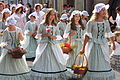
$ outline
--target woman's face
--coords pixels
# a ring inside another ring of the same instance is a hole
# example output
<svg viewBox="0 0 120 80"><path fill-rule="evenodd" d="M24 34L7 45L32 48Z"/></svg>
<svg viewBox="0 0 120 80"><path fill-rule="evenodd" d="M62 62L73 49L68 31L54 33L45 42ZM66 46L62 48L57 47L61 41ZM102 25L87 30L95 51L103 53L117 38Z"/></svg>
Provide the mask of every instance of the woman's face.
<svg viewBox="0 0 120 80"><path fill-rule="evenodd" d="M116 41L119 42L120 42L120 35L116 37Z"/></svg>
<svg viewBox="0 0 120 80"><path fill-rule="evenodd" d="M30 20L33 21L35 21L35 18L32 16L30 16Z"/></svg>
<svg viewBox="0 0 120 80"><path fill-rule="evenodd" d="M6 12L5 11L5 16L7 19L10 15L10 13Z"/></svg>
<svg viewBox="0 0 120 80"><path fill-rule="evenodd" d="M99 13L99 14L101 17L105 17L107 13L107 10L105 8L101 9L101 11Z"/></svg>
<svg viewBox="0 0 120 80"><path fill-rule="evenodd" d="M0 5L0 10L1 12L4 8L3 5Z"/></svg>
<svg viewBox="0 0 120 80"><path fill-rule="evenodd" d="M12 9L13 14L16 10L16 8L12 8Z"/></svg>
<svg viewBox="0 0 120 80"><path fill-rule="evenodd" d="M75 22L78 22L80 19L80 14L76 14L75 16L74 14L74 18Z"/></svg>
<svg viewBox="0 0 120 80"><path fill-rule="evenodd" d="M51 12L50 15L49 20L54 20L55 18L55 14L56 16L55 12Z"/></svg>
<svg viewBox="0 0 120 80"><path fill-rule="evenodd" d="M37 5L36 10L38 13L41 9L41 7L39 6L38 7Z"/></svg>

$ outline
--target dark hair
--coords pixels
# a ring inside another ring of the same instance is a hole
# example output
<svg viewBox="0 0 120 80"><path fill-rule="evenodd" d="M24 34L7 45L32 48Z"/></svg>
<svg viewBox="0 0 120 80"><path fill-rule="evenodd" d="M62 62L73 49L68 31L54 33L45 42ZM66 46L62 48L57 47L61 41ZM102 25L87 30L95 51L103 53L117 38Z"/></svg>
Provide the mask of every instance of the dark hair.
<svg viewBox="0 0 120 80"><path fill-rule="evenodd" d="M71 29L73 30L77 30L77 28L75 24L74 15L73 18L71 20ZM82 22L81 17L80 18L79 23L81 26L82 30L86 29L85 28Z"/></svg>
<svg viewBox="0 0 120 80"><path fill-rule="evenodd" d="M32 7L30 3L26 3L26 5L27 5L31 8Z"/></svg>
<svg viewBox="0 0 120 80"><path fill-rule="evenodd" d="M3 23L6 19L5 18L5 13L3 13L2 18Z"/></svg>
<svg viewBox="0 0 120 80"><path fill-rule="evenodd" d="M64 4L63 7L68 7L68 5L66 4Z"/></svg>
<svg viewBox="0 0 120 80"><path fill-rule="evenodd" d="M19 9L21 8L22 9L20 13L23 14L24 9L22 8L24 7L20 7L20 8L16 9L15 13L18 13Z"/></svg>
<svg viewBox="0 0 120 80"><path fill-rule="evenodd" d="M120 11L120 4L117 8L116 6L116 11Z"/></svg>
<svg viewBox="0 0 120 80"><path fill-rule="evenodd" d="M41 10L42 8L42 4L38 4L40 5L35 5L34 9L35 9L36 11L39 6Z"/></svg>
<svg viewBox="0 0 120 80"><path fill-rule="evenodd" d="M52 9L51 9L49 10L48 10L45 16L45 20L44 24L47 25L49 25L49 18L51 14L51 12L55 12L55 19L52 21L52 25L55 25L56 27L58 19L57 18L56 12Z"/></svg>

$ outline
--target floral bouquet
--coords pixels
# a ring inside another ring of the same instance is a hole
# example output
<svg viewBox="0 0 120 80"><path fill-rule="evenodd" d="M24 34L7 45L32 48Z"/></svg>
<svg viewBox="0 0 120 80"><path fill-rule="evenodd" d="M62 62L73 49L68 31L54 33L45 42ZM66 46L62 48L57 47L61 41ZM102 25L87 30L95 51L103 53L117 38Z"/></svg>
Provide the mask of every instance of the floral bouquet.
<svg viewBox="0 0 120 80"><path fill-rule="evenodd" d="M52 29L50 28L46 28L46 33L48 33L52 31Z"/></svg>
<svg viewBox="0 0 120 80"><path fill-rule="evenodd" d="M25 49L21 48L20 47L20 41L18 40L16 44L16 47L13 49L8 49L8 52L7 53L12 55L13 58L17 59L22 58L23 55L27 53L27 51Z"/></svg>
<svg viewBox="0 0 120 80"><path fill-rule="evenodd" d="M74 51L74 49L76 46L75 45L73 46L70 45L70 43L61 43L60 45L62 49L63 53L68 54L72 51Z"/></svg>

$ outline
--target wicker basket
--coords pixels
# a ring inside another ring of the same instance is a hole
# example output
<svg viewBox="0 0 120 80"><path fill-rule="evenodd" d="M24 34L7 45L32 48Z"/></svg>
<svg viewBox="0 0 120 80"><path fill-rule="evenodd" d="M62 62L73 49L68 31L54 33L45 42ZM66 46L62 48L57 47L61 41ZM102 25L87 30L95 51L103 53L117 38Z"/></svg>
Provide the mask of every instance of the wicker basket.
<svg viewBox="0 0 120 80"><path fill-rule="evenodd" d="M69 47L63 46L62 48L61 46L63 53L67 54L71 52L73 50Z"/></svg>
<svg viewBox="0 0 120 80"><path fill-rule="evenodd" d="M86 71L87 73L88 67L88 61L86 56L85 55L85 54L80 55L82 54L78 54L75 59L75 61L73 65L72 64L72 69L73 69L75 74L81 75L85 75ZM82 60L81 66L80 64L76 64L77 58L78 57L84 58ZM84 65L84 61L86 60L86 65Z"/></svg>

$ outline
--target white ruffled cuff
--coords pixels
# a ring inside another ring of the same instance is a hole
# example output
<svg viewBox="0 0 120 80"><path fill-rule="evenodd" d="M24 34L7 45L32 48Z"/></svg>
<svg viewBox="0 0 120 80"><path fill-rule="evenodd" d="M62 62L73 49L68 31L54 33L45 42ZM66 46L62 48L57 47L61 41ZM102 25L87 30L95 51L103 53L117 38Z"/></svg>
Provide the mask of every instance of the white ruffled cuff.
<svg viewBox="0 0 120 80"><path fill-rule="evenodd" d="M62 40L63 38L59 35L55 36L58 38L55 40Z"/></svg>
<svg viewBox="0 0 120 80"><path fill-rule="evenodd" d="M1 42L0 47L3 48L3 47L8 45L7 42Z"/></svg>
<svg viewBox="0 0 120 80"><path fill-rule="evenodd" d="M37 39L41 40L42 39L42 35L41 37L42 34L38 34L34 37Z"/></svg>
<svg viewBox="0 0 120 80"><path fill-rule="evenodd" d="M69 34L70 33L65 33L63 36L63 38L68 38Z"/></svg>
<svg viewBox="0 0 120 80"><path fill-rule="evenodd" d="M112 32L107 32L109 33L105 33L105 37L108 38L115 36Z"/></svg>
<svg viewBox="0 0 120 80"><path fill-rule="evenodd" d="M90 38L92 38L92 33L90 33L86 32L85 35L86 35Z"/></svg>
<svg viewBox="0 0 120 80"><path fill-rule="evenodd" d="M31 31L28 30L25 30L24 34L29 34L27 33Z"/></svg>

